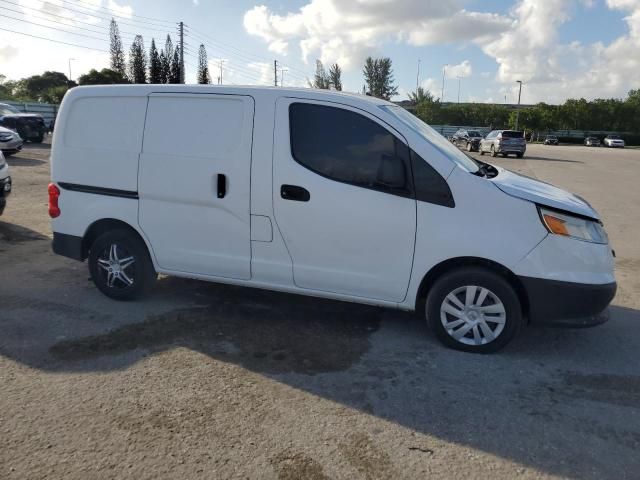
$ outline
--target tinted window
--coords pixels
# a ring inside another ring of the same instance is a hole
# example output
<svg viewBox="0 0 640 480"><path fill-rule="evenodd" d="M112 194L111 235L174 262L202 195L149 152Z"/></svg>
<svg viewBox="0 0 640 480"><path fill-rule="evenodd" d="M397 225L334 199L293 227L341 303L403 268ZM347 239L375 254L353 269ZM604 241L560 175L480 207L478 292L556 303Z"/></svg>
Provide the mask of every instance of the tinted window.
<svg viewBox="0 0 640 480"><path fill-rule="evenodd" d="M313 171L334 180L374 189L399 193L403 189L408 196L408 168L406 160L408 148L388 131L376 123L357 113L338 108L312 104L294 103L289 108L291 144L292 155L296 161Z"/></svg>
<svg viewBox="0 0 640 480"><path fill-rule="evenodd" d="M481 137L481 135L476 131L469 131L468 134L469 137Z"/></svg>
<svg viewBox="0 0 640 480"><path fill-rule="evenodd" d="M437 171L415 152L411 151L411 157L414 180L416 200L440 205L453 208L455 205L451 191L446 181Z"/></svg>
<svg viewBox="0 0 640 480"><path fill-rule="evenodd" d="M503 139L504 138L523 138L523 132L521 131L503 131L501 135Z"/></svg>

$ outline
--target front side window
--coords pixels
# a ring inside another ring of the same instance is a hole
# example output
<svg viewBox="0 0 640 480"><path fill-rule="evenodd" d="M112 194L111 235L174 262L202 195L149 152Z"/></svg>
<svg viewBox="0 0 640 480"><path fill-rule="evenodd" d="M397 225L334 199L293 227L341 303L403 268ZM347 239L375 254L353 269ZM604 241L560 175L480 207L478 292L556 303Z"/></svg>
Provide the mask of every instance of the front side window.
<svg viewBox="0 0 640 480"><path fill-rule="evenodd" d="M382 126L360 114L344 109L322 105L302 103L292 103L289 109L291 152L294 159L303 166L321 175L333 180L404 196L410 195L410 176L408 164L408 147Z"/></svg>

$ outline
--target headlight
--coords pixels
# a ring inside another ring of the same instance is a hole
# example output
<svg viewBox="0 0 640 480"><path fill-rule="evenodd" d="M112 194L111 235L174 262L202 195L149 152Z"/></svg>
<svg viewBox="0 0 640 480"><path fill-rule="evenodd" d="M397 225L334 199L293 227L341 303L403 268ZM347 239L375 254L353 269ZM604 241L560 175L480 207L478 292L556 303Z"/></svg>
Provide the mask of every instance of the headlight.
<svg viewBox="0 0 640 480"><path fill-rule="evenodd" d="M600 222L579 217L540 207L540 216L547 230L551 233L574 238L581 240L595 243L608 244L608 237Z"/></svg>

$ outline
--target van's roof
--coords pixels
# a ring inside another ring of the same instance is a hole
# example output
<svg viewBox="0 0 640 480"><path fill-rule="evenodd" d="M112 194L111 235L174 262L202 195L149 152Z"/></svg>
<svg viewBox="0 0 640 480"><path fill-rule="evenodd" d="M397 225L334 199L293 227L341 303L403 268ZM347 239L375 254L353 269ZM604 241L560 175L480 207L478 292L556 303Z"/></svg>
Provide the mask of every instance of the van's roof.
<svg viewBox="0 0 640 480"><path fill-rule="evenodd" d="M199 85L177 84L154 84L122 85L81 86L73 88L68 91L67 95L73 97L98 96L144 96L154 93L212 93L249 95L255 97L291 97L335 101L344 101L349 98L349 103L361 103L383 105L394 105L393 103L373 97L355 93L341 92L333 90L326 90L307 88L301 88L254 86Z"/></svg>

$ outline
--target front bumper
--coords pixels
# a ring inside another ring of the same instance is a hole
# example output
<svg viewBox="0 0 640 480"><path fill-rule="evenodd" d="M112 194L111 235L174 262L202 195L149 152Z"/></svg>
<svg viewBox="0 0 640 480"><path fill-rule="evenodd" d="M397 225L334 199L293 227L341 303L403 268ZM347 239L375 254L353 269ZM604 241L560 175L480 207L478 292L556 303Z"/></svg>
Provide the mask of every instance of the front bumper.
<svg viewBox="0 0 640 480"><path fill-rule="evenodd" d="M6 206L7 200L8 195L12 192L12 184L11 177L7 175L7 177L0 179L0 215L2 215Z"/></svg>
<svg viewBox="0 0 640 480"><path fill-rule="evenodd" d="M18 153L22 149L23 145L23 140L14 140L7 142L0 142L0 149L3 153L10 154Z"/></svg>
<svg viewBox="0 0 640 480"><path fill-rule="evenodd" d="M568 282L528 277L519 277L525 289L529 304L529 322L539 324L553 324L558 326L577 327L586 327L598 325L607 321L609 316L602 314L613 299L617 289L616 282L599 285Z"/></svg>

